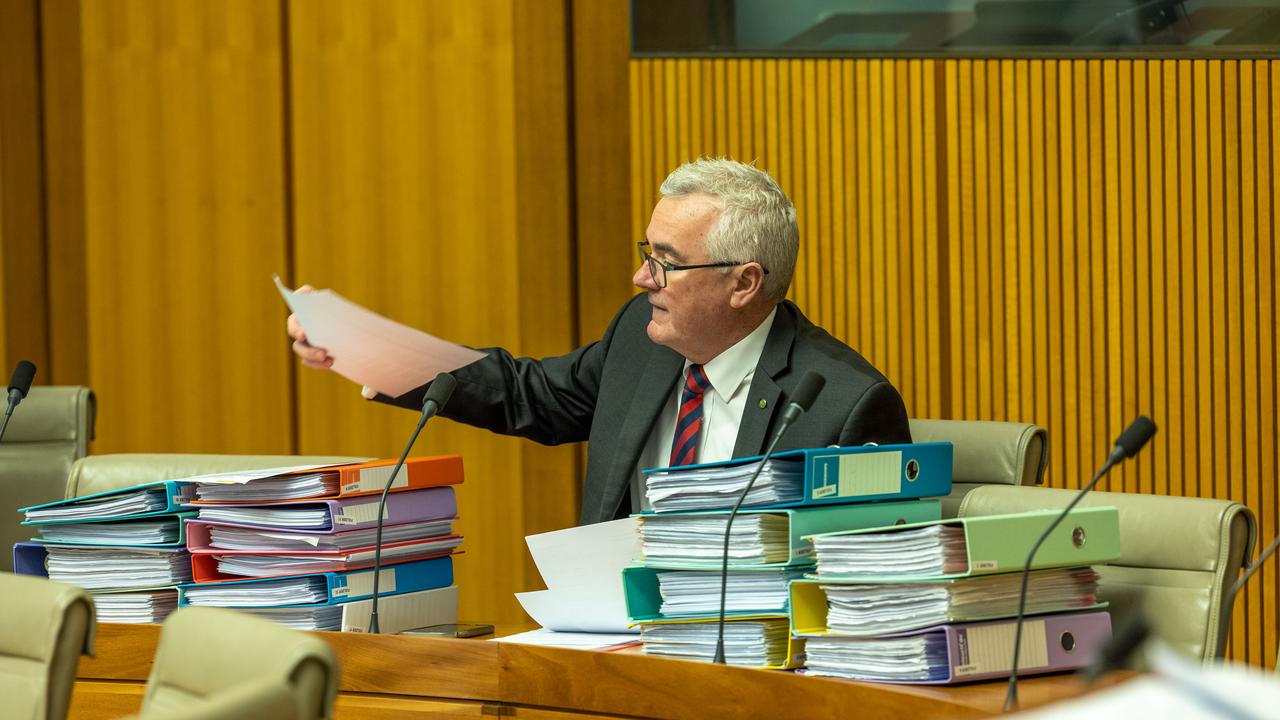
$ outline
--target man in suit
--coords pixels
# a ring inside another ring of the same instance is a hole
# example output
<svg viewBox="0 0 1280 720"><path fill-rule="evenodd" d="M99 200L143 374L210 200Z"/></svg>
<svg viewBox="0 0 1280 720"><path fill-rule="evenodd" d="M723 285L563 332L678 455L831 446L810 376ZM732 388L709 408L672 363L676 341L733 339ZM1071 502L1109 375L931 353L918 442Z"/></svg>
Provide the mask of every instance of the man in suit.
<svg viewBox="0 0 1280 720"><path fill-rule="evenodd" d="M611 520L641 508L644 491L641 469L760 455L778 420L786 397L808 370L826 377L825 390L782 440L777 449L910 442L906 410L898 391L859 354L807 320L795 305L785 300L799 250L795 207L772 178L754 167L726 159L703 159L678 167L664 182L643 243L639 243L641 261L632 281L645 292L631 299L614 318L602 339L562 356L540 359L516 358L502 348L485 349L486 357L453 373L458 384L442 416L497 432L550 444L589 441L580 523ZM322 348L311 347L293 315L288 321L295 351L309 367L328 367L333 361ZM426 386L396 398L375 399L417 411L422 407Z"/></svg>

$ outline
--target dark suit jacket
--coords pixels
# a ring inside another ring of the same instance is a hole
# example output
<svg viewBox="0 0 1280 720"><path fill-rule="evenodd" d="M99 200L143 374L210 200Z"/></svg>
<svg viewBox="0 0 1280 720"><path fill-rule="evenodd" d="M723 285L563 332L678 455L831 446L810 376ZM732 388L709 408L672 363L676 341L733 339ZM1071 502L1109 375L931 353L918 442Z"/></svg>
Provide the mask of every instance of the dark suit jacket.
<svg viewBox="0 0 1280 720"><path fill-rule="evenodd" d="M671 398L685 360L673 350L654 344L645 333L652 309L643 293L630 300L613 320L602 339L562 356L541 359L517 358L499 347L485 350L488 357L454 372L458 385L442 415L463 423L548 444L589 441L580 520L583 524L613 519L628 488L639 458L664 403ZM907 414L900 395L885 378L859 354L807 320L794 304L781 303L752 381L735 448L735 458L761 454L781 414L783 403L805 372L813 369L826 377L826 386L810 410L797 420L776 449L910 442ZM379 397L382 401L417 410L423 402L426 385L395 399Z"/></svg>

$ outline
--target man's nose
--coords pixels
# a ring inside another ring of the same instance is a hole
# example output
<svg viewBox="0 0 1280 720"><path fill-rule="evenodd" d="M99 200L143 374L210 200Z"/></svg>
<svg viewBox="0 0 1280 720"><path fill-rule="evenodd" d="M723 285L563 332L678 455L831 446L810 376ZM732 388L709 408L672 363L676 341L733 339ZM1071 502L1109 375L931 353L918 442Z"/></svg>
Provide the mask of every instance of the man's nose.
<svg viewBox="0 0 1280 720"><path fill-rule="evenodd" d="M645 290L658 290L656 282L649 270L647 264L642 262L633 277L633 284Z"/></svg>

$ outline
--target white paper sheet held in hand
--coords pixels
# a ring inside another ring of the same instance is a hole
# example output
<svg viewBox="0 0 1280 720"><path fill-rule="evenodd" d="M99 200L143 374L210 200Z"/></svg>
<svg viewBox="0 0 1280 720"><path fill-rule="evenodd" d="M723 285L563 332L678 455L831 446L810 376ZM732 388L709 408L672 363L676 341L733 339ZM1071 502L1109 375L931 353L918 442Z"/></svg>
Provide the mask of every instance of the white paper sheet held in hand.
<svg viewBox="0 0 1280 720"><path fill-rule="evenodd" d="M282 296L305 330L308 342L317 347L325 348L334 360L332 370L355 382L392 397L397 397L432 380L439 373L452 371L484 357L483 353L449 342L391 320L347 300L331 290L299 293L289 289L276 276L275 281Z"/></svg>
<svg viewBox="0 0 1280 720"><path fill-rule="evenodd" d="M622 569L633 563L638 554L639 544L635 518L623 519L566 529L527 537L526 542L543 578L549 589L515 594L526 612L548 630L574 632L637 633L636 629L628 628L621 574Z"/></svg>

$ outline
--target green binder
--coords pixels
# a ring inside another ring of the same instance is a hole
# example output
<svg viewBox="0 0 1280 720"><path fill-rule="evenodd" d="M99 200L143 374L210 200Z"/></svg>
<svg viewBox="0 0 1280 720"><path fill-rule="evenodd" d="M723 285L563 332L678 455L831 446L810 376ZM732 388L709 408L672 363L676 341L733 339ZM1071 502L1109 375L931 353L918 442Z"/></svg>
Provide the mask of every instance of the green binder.
<svg viewBox="0 0 1280 720"><path fill-rule="evenodd" d="M1059 514L1060 510L1043 510L1013 514L969 517L910 524L887 528L829 533L803 538L811 542L815 537L877 533L894 533L934 525L958 526L963 528L967 554L967 571L932 576L873 574L810 574L805 577L831 582L885 583L927 580L943 580L987 574L1004 573L1023 570L1031 546ZM1031 569L1085 566L1106 563L1120 557L1118 513L1115 507L1092 507L1073 509L1045 540L1037 553Z"/></svg>

